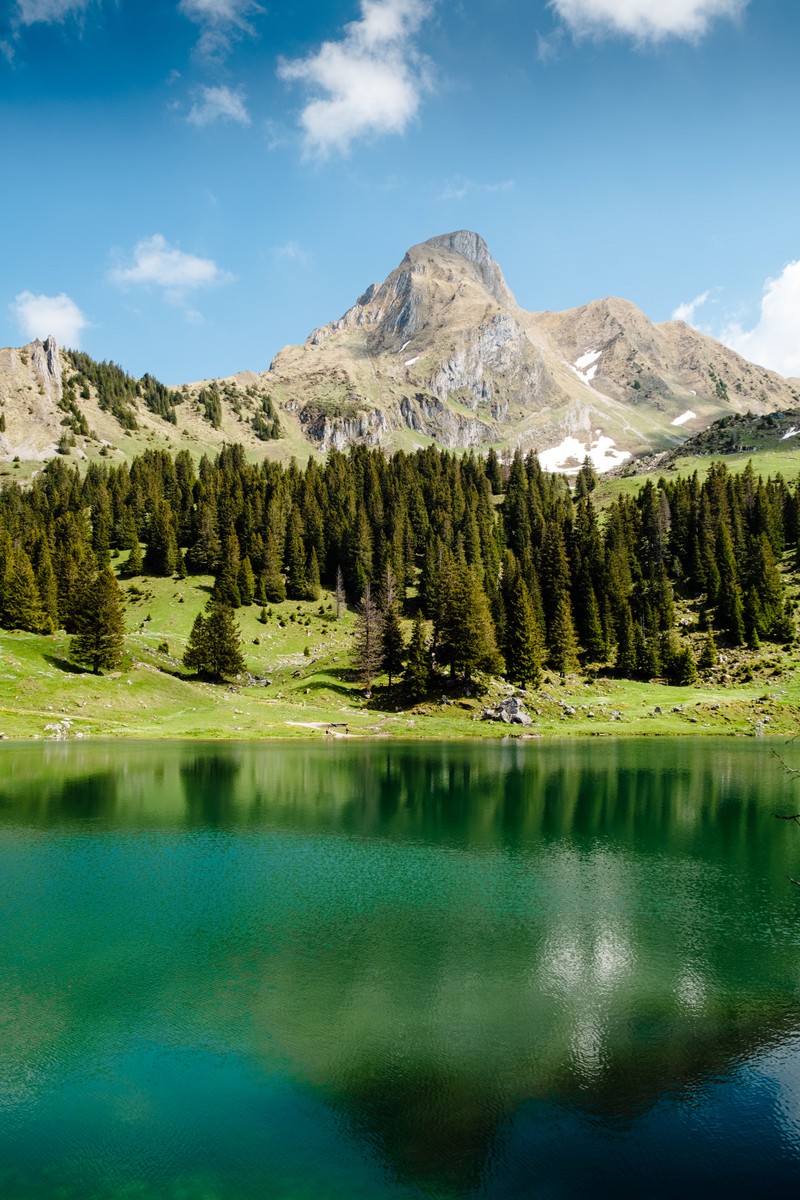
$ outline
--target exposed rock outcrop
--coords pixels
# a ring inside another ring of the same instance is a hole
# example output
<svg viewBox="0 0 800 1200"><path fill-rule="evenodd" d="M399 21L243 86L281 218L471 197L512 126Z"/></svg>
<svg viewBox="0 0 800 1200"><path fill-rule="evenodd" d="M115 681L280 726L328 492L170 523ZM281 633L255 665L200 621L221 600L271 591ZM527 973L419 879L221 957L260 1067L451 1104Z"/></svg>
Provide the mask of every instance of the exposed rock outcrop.
<svg viewBox="0 0 800 1200"><path fill-rule="evenodd" d="M800 403L795 388L774 373L745 362L732 351L680 322L655 325L631 303L611 298L562 313L528 313L519 307L482 238L465 230L435 237L410 249L383 283L371 285L339 320L314 331L303 346L288 347L274 358L268 377L283 402L302 411L303 405L345 396L361 413L357 421L305 421L304 432L319 446L352 438L384 445L407 444L407 430L451 448L499 444L540 450L551 469L576 470L587 453L601 471L637 453L667 451L728 412L785 410Z"/></svg>
<svg viewBox="0 0 800 1200"><path fill-rule="evenodd" d="M47 396L57 404L62 398L62 376L61 365L57 343L51 334L44 342L37 340L25 348L30 351L32 366Z"/></svg>
<svg viewBox="0 0 800 1200"><path fill-rule="evenodd" d="M518 696L512 696L501 701L493 707L484 709L481 716L481 720L489 720L509 724L529 726L534 722L526 710L523 702Z"/></svg>
<svg viewBox="0 0 800 1200"><path fill-rule="evenodd" d="M800 407L800 384L751 363L682 322L653 323L628 301L609 298L563 312L527 312L518 305L482 238L462 229L413 246L383 283L371 284L341 318L315 330L302 346L288 346L275 356L268 371L183 385L175 424L134 401L137 423L155 445L215 450L225 441L240 441L254 451L276 457L295 453L305 445L323 452L358 442L387 449L435 443L452 450L493 447L537 451L546 469L575 472L588 454L599 471L618 466L634 455L665 456L721 416L787 412ZM19 349L0 350L0 394L7 432L0 434L0 457L43 460L55 454L66 425L78 429L75 457L114 450L127 455L132 447L120 438L120 424L92 386L66 387L76 376L74 366L50 337ZM263 415L266 402L278 416L281 439L263 441ZM209 386L220 400L220 420L211 427L206 407Z"/></svg>

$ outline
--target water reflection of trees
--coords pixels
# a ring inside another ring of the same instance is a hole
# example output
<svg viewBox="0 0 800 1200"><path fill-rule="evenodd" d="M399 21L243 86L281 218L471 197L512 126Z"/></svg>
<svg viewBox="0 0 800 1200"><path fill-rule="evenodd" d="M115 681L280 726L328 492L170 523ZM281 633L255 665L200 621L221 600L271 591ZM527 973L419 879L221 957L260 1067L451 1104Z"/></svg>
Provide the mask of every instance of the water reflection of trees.
<svg viewBox="0 0 800 1200"><path fill-rule="evenodd" d="M216 828L236 824L238 815L235 792L236 781L241 768L241 761L235 753L196 751L183 760L180 767L180 774L183 786L188 821L191 826Z"/></svg>
<svg viewBox="0 0 800 1200"><path fill-rule="evenodd" d="M139 1012L167 1013L188 1038L218 1042L270 1071L277 1061L321 1096L405 1178L462 1190L475 1182L506 1121L531 1101L576 1107L603 1122L628 1123L667 1090L691 1088L796 1028L800 1015L791 948L798 944L784 876L796 869L796 839L771 818L782 780L766 771L758 746L649 743L505 746L343 745L128 747L47 758L7 777L0 798L3 821L20 811L41 824L128 829L162 824L177 836L150 841L144 869L130 838L71 934L74 991L40 983L36 1001L48 1010L47 1026L29 1031L44 1044L78 1028L90 1048L98 1010L123 1026ZM269 838L225 838L224 862L215 832L268 831ZM56 896L60 885L51 863L40 896ZM37 1009L25 1001L14 1021L32 1026ZM135 928L146 953L126 942L128 927ZM106 926L120 920L112 944Z"/></svg>

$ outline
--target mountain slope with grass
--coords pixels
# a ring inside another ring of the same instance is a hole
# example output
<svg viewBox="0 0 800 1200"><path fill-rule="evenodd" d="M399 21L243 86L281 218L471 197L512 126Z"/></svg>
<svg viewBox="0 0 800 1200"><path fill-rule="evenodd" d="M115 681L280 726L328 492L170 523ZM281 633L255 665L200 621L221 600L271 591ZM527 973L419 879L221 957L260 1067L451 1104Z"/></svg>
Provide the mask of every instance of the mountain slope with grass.
<svg viewBox="0 0 800 1200"><path fill-rule="evenodd" d="M359 444L406 450L432 443L448 449L536 449L545 468L574 473L588 453L599 471L614 468L642 454L669 452L723 415L785 411L800 406L800 385L752 363L682 322L654 324L631 303L610 297L566 312L528 312L519 307L482 238L464 230L432 238L411 248L383 283L370 285L343 317L313 331L302 345L283 348L267 369L169 387L148 375L136 380L111 363L96 363L86 355L59 349L52 338L17 349L0 350L0 472L24 475L58 452L87 461L101 456L129 460L144 449L189 450L194 457L218 451L225 442L241 443L251 459L300 457Z"/></svg>

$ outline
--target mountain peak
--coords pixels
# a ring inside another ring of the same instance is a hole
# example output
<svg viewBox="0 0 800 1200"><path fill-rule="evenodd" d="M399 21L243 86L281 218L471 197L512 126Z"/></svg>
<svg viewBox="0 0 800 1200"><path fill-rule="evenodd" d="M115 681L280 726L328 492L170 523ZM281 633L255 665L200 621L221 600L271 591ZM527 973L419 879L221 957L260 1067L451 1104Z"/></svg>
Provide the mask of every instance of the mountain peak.
<svg viewBox="0 0 800 1200"><path fill-rule="evenodd" d="M406 256L406 261L421 257L430 257L432 252L446 251L459 256L472 266L478 279L490 294L502 305L516 303L504 280L501 270L491 255L484 239L477 233L467 230L460 230L435 236L416 246L412 247Z"/></svg>

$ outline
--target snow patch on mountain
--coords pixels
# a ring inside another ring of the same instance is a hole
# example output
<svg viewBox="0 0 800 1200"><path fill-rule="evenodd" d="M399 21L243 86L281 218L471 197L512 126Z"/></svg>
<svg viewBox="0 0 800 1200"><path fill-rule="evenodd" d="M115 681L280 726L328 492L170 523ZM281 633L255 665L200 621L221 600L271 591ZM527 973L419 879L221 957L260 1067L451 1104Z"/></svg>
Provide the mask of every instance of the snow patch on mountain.
<svg viewBox="0 0 800 1200"><path fill-rule="evenodd" d="M598 361L602 354L602 350L595 351L590 350L575 360L574 365L575 372L585 383L590 384L596 375L598 368Z"/></svg>
<svg viewBox="0 0 800 1200"><path fill-rule="evenodd" d="M619 466L632 456L630 452L617 449L613 439L606 436L598 436L595 441L586 443L573 436L566 436L559 445L540 452L538 456L541 465L544 470L553 472L576 473L587 456L597 471L602 473Z"/></svg>

